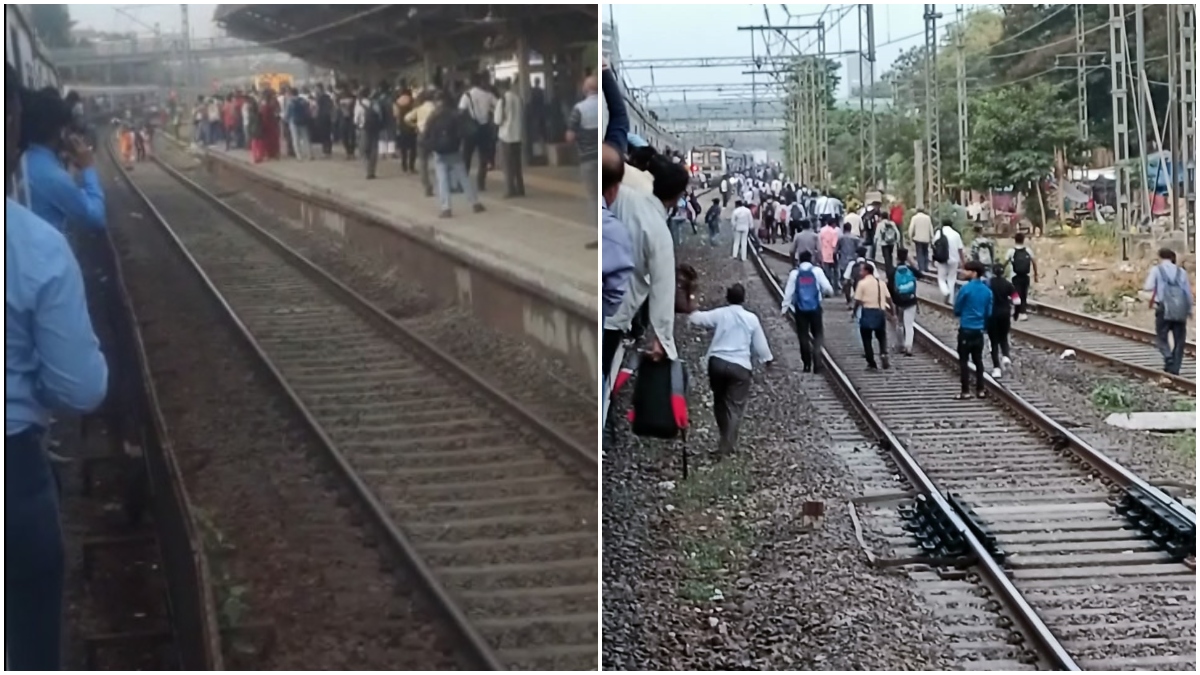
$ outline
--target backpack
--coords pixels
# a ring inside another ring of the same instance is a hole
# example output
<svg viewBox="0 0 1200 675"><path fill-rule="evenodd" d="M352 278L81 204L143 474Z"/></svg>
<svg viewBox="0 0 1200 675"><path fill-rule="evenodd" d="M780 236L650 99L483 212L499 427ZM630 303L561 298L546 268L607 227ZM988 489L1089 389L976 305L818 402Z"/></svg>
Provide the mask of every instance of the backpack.
<svg viewBox="0 0 1200 675"><path fill-rule="evenodd" d="M896 268L894 276L894 283L897 302L908 302L916 298L916 288L917 280L911 269L906 265L902 265Z"/></svg>
<svg viewBox="0 0 1200 675"><path fill-rule="evenodd" d="M994 244L989 240L979 244L976 254L978 261L982 263L990 269L995 260L995 253ZM984 257L984 253L986 250L986 260Z"/></svg>
<svg viewBox="0 0 1200 675"><path fill-rule="evenodd" d="M944 264L948 262L949 258L949 242L944 230L946 228L941 228L940 235L933 243L933 260L937 263Z"/></svg>
<svg viewBox="0 0 1200 675"><path fill-rule="evenodd" d="M1181 283L1182 269L1177 268L1173 280L1167 280L1159 271L1159 276L1163 282L1161 298L1155 300L1163 308L1163 320L1171 322L1186 322L1190 312L1190 305L1187 295Z"/></svg>
<svg viewBox="0 0 1200 675"><path fill-rule="evenodd" d="M851 265L851 271L850 280L852 289L857 287L858 281L861 275L861 270L862 262L857 260Z"/></svg>
<svg viewBox="0 0 1200 675"><path fill-rule="evenodd" d="M426 127L426 147L432 152L440 154L449 154L457 152L461 149L463 141L460 124L461 117L449 110L442 110L430 119Z"/></svg>
<svg viewBox="0 0 1200 675"><path fill-rule="evenodd" d="M799 221L803 219L803 211L799 203L793 203L791 207L790 214L790 219L794 221Z"/></svg>
<svg viewBox="0 0 1200 675"><path fill-rule="evenodd" d="M1031 264L1032 258L1028 251L1024 248L1014 249L1012 260L1012 267L1014 274L1028 276L1031 270Z"/></svg>
<svg viewBox="0 0 1200 675"><path fill-rule="evenodd" d="M885 224L881 233L882 244L886 246L891 246L895 244L898 239L899 231L898 233L898 228Z"/></svg>
<svg viewBox="0 0 1200 675"><path fill-rule="evenodd" d="M300 127L307 126L310 120L310 109L307 100L301 97L295 97L291 103L291 110L293 123Z"/></svg>
<svg viewBox="0 0 1200 675"><path fill-rule="evenodd" d="M658 361L642 358L637 367L629 417L634 435L664 439L674 439L687 429L688 423L686 394L688 378L687 373L682 363L664 358Z"/></svg>
<svg viewBox="0 0 1200 675"><path fill-rule="evenodd" d="M368 98L365 104L364 127L364 131L374 134L380 131L383 126L383 116L377 100Z"/></svg>
<svg viewBox="0 0 1200 675"><path fill-rule="evenodd" d="M814 311L820 308L820 292L814 272L810 269L804 270L798 270L793 297L794 308L798 311Z"/></svg>

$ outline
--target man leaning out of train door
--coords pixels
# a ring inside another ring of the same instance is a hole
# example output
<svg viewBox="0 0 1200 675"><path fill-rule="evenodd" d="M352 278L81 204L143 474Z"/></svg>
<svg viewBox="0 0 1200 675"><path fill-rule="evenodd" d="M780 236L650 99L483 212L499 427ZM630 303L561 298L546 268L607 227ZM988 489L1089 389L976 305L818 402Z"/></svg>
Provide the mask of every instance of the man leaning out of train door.
<svg viewBox="0 0 1200 675"><path fill-rule="evenodd" d="M19 197L29 209L61 231L66 232L69 226L100 230L106 226L105 196L93 164L93 151L82 136L68 132L72 124L71 110L55 89L47 88L33 92L26 91L23 95L21 118L23 153L21 159L24 188ZM75 175L59 159L60 152L65 154Z"/></svg>
<svg viewBox="0 0 1200 675"><path fill-rule="evenodd" d="M87 412L101 404L107 390L107 367L88 315L81 271L63 234L6 195L5 206L5 413L4 477L5 619L6 667L15 670L60 670L63 615L64 555L57 487L42 439L51 408ZM19 157L21 95L15 72L5 65L5 180L9 186Z"/></svg>

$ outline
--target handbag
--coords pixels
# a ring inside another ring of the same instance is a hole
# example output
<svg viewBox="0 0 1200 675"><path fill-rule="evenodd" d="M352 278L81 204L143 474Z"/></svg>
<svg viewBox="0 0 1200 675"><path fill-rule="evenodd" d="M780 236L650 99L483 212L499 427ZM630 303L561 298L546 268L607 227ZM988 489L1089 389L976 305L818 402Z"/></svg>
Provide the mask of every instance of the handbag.
<svg viewBox="0 0 1200 675"><path fill-rule="evenodd" d="M878 330L884 327L886 320L886 314L882 308L882 288L881 283L876 279L879 308L870 308L862 307L859 319L859 327L871 330Z"/></svg>
<svg viewBox="0 0 1200 675"><path fill-rule="evenodd" d="M656 361L642 357L637 366L632 401L632 408L629 413L633 434L640 436L664 439L674 439L687 429L688 421L686 396L688 377L686 369L681 361L674 361L664 358Z"/></svg>
<svg viewBox="0 0 1200 675"><path fill-rule="evenodd" d="M685 264L680 264L676 270L675 312L679 314L690 314L698 309L695 296L695 288L698 282L698 274L692 266Z"/></svg>

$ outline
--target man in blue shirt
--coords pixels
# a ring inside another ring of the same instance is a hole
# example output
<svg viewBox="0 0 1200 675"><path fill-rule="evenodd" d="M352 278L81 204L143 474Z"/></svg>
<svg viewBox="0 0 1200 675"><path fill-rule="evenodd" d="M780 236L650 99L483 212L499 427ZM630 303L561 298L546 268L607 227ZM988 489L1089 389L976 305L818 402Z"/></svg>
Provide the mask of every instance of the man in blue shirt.
<svg viewBox="0 0 1200 675"><path fill-rule="evenodd" d="M102 403L107 387L107 367L88 316L81 272L63 234L29 210L6 196L5 205L5 494L5 623L8 667L15 670L59 670L60 665L63 601L64 556L56 485L42 439L51 408L88 412ZM5 180L9 186L19 157L21 99L15 73L5 65Z"/></svg>
<svg viewBox="0 0 1200 675"><path fill-rule="evenodd" d="M1191 286L1186 270L1177 265L1175 252L1167 247L1159 250L1159 264L1152 268L1146 279L1143 289L1152 293L1150 304L1155 310L1156 343L1164 359L1164 371L1170 374L1179 375L1181 370L1187 333L1187 321L1194 312L1195 300L1192 295Z"/></svg>
<svg viewBox="0 0 1200 675"><path fill-rule="evenodd" d="M984 265L978 261L969 261L964 267L964 272L968 282L959 291L954 304L954 315L959 317L958 350L960 370L961 392L956 398L960 400L968 398L970 394L969 385L970 381L968 361L973 362L975 367L976 397L985 398L983 359L984 333L988 319L991 315L993 303L993 293L983 280L985 273Z"/></svg>
<svg viewBox="0 0 1200 675"><path fill-rule="evenodd" d="M106 225L105 197L93 164L93 153L81 137L74 135L64 138L63 133L71 124L71 112L53 89L30 93L21 121L25 149L21 159L23 188L18 196L26 207L64 233L69 225L92 229L103 229ZM77 176L73 176L59 159L59 149L65 149L69 155L71 165L77 169Z"/></svg>

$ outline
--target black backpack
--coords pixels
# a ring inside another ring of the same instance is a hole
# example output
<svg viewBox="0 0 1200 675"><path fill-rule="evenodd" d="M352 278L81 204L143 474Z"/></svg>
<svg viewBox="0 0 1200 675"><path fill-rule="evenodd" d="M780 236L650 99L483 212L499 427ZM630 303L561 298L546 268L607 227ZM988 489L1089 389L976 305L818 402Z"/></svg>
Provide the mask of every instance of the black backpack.
<svg viewBox="0 0 1200 675"><path fill-rule="evenodd" d="M380 132L383 127L384 119L377 99L368 98L365 103L364 131L372 134Z"/></svg>
<svg viewBox="0 0 1200 675"><path fill-rule="evenodd" d="M450 110L446 109L435 114L428 122L426 128L426 147L429 151L440 154L451 154L460 150L463 142L461 116Z"/></svg>
<svg viewBox="0 0 1200 675"><path fill-rule="evenodd" d="M1022 248L1014 249L1012 260L1012 267L1014 274L1028 276L1031 270L1032 257L1026 249Z"/></svg>
<svg viewBox="0 0 1200 675"><path fill-rule="evenodd" d="M643 357L638 364L632 397L632 409L629 414L633 433L640 436L673 440L686 430L686 422L682 427L676 421L675 406L682 405L686 411L687 372L682 363L664 358L658 361Z"/></svg>
<svg viewBox="0 0 1200 675"><path fill-rule="evenodd" d="M933 260L937 263L944 264L948 262L949 258L949 242L944 228L939 232L940 236L933 242Z"/></svg>

